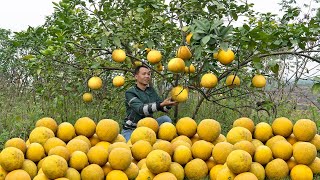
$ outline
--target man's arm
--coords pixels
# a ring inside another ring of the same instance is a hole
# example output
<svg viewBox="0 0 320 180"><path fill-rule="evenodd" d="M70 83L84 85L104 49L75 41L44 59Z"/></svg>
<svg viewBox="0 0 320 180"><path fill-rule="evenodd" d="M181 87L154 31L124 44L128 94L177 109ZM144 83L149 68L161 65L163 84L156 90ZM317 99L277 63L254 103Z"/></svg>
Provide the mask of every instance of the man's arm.
<svg viewBox="0 0 320 180"><path fill-rule="evenodd" d="M161 103L160 104L160 111L167 112L171 109L171 106L173 106L177 104L177 102L171 100L171 97L167 98L163 100L159 97L159 96L155 91L155 93L157 97L157 102Z"/></svg>
<svg viewBox="0 0 320 180"><path fill-rule="evenodd" d="M150 104L144 104L138 97L134 92L125 92L126 102L128 105L130 107L136 112L141 115L148 116L152 115L155 112L161 110L160 102L157 102L157 101Z"/></svg>

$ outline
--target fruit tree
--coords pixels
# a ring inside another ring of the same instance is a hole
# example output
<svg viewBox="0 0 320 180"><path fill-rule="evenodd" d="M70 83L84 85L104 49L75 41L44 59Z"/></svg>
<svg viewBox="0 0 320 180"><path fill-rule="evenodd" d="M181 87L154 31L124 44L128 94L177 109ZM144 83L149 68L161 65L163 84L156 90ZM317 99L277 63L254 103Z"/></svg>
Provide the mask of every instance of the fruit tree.
<svg viewBox="0 0 320 180"><path fill-rule="evenodd" d="M233 110L242 114L241 108L245 106L257 110L269 110L263 106L256 105L260 101L269 102L267 93L262 88L269 83L270 87L279 89L291 79L296 83L308 70L307 64L311 62L320 63L319 50L320 10L316 9L317 1L312 0L302 8L292 1L281 0L281 15L276 15L272 13L260 13L253 10L254 5L244 1L222 0L210 1L146 0L136 1L122 0L118 1L102 0L63 0L58 3L54 3L55 12L46 18L46 22L42 25L37 27L30 27L25 31L12 33L6 30L1 29L0 72L0 77L11 83L27 87L33 87L39 96L62 99L64 94L69 93L75 96L81 96L85 93L93 92L93 97L85 98L88 103L93 99L108 102L117 99L107 95L123 91L133 83L132 73L135 66L143 64L150 67L153 73L153 83L164 96L168 96L172 88L177 87L181 90L174 95L186 102L187 97L200 97L191 117L195 117L202 103L208 101ZM243 98L249 95L254 98L246 105L236 103L226 105L222 102L226 100L233 101L238 98ZM320 84L316 78L314 82L313 91L318 93ZM98 99L94 97L100 88L104 88ZM104 103L114 109L110 103Z"/></svg>

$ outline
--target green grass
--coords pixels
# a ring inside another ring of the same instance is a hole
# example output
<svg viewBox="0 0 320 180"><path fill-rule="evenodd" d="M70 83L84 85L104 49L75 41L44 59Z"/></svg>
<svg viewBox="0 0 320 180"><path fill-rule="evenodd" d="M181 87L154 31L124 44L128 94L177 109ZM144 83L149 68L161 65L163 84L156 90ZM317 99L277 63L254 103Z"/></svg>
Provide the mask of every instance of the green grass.
<svg viewBox="0 0 320 180"><path fill-rule="evenodd" d="M102 93L97 93L94 101L90 103L83 103L81 95L67 94L63 96L58 96L54 97L50 96L43 96L41 97L31 92L24 94L20 94L14 90L16 88L8 88L0 91L0 148L1 150L5 142L5 141L13 137L19 137L26 140L30 132L35 126L35 122L42 117L51 117L55 119L59 125L62 122L69 122L73 124L78 119L82 117L88 117L97 122L102 119L108 118L109 119L114 119L120 123L124 117L125 113L124 98L114 96L102 101L98 100L103 98L99 96L106 96Z"/></svg>
<svg viewBox="0 0 320 180"><path fill-rule="evenodd" d="M40 97L34 93L30 93L20 94L12 88L8 88L0 91L0 147L6 139L13 137L21 137L25 139L37 120L43 117L48 116L52 117L59 123L67 121L73 123L79 118L86 116L97 122L101 119L108 118L113 119L121 123L125 115L125 110L123 97L120 92L110 92L103 94L98 94L98 97L91 103L84 103L81 98L81 95L77 96L73 94L67 94L63 96L51 97L49 95ZM201 106L195 118L196 122L209 118L217 120L221 124L222 132L225 135L231 128L234 120L244 115L254 120L256 124L260 122L266 122L271 123L274 118L262 111L257 111L247 108L241 108L242 115L230 109L224 108L212 102L204 101ZM292 110L293 104L286 104L277 108L277 117L284 116L294 121L303 118L314 119L320 128L320 116L319 112L316 108L311 107L307 110ZM178 106L179 113L176 119L174 119L174 108L170 111L169 116L173 118L175 121L182 117L188 116L192 116L197 104L197 96L193 94L187 102L183 103ZM245 106L249 102L239 99L231 99L218 102L226 106ZM103 97L108 97L108 100L98 100ZM164 113L158 113L159 116ZM112 96L109 94L117 94Z"/></svg>
<svg viewBox="0 0 320 180"><path fill-rule="evenodd" d="M67 94L63 96L59 96L53 97L49 95L41 97L34 93L19 94L11 87L0 92L0 128L0 146L5 139L12 137L19 137L26 138L31 129L34 127L35 121L43 117L48 116L52 117L59 123L67 121L73 123L79 118L86 116L97 122L102 119L107 118L113 119L121 123L125 116L125 110L123 92L112 92L97 94L99 96L91 103L84 103L81 98L81 95L77 96L73 94ZM217 120L221 124L222 132L225 135L231 128L234 120L244 115L254 120L256 124L260 122L266 122L271 123L275 117L271 117L266 113L262 111L257 111L247 108L240 108L242 115L230 109L224 108L212 102L204 101L201 106L195 118L196 122L209 118ZM320 128L320 113L316 108L311 107L307 110L292 110L293 104L286 104L277 108L277 117L284 116L294 121L303 118L314 119ZM175 120L187 116L191 117L196 107L197 101L197 95L193 94L186 103L181 103L178 107L179 113ZM226 106L237 106L241 107L246 105L251 102L239 99L231 99L218 102ZM170 111L169 116L174 119L174 108ZM164 113L157 113L158 117ZM101 100L104 97L108 97L107 99ZM113 96L110 94L116 94Z"/></svg>

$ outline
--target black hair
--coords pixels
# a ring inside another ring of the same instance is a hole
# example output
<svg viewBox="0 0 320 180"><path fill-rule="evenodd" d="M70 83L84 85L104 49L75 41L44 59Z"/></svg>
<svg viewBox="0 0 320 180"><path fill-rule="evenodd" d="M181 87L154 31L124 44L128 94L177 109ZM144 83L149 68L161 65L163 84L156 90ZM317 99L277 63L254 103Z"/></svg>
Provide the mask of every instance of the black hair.
<svg viewBox="0 0 320 180"><path fill-rule="evenodd" d="M134 75L137 75L139 72L140 68L145 68L150 69L150 68L144 65L140 65L142 66L137 66L134 71Z"/></svg>

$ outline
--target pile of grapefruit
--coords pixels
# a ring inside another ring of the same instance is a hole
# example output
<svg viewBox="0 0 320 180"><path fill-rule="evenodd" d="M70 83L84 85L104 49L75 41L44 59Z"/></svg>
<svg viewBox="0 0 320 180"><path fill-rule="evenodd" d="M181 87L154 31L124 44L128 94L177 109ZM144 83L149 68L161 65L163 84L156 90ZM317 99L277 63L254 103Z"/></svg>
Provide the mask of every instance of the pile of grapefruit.
<svg viewBox="0 0 320 180"><path fill-rule="evenodd" d="M281 179L289 177L293 179L312 179L320 173L320 160L316 152L320 150L320 137L317 133L317 127L315 122L309 119L301 119L294 122L284 117L279 117L271 123L262 122L255 124L251 119L244 117L235 120L232 127L226 135L221 134L221 127L219 122L213 119L204 119L197 123L194 119L187 117L179 119L175 125L167 122L159 126L156 120L148 117L139 121L128 142L120 133L120 125L112 119L103 119L97 122L87 117L80 118L73 124L66 122L58 124L53 118L45 117L36 122L35 127L30 133L28 139L14 138L7 140L0 154L0 180L24 180L33 179L37 180L48 179L93 180L97 179L116 180L129 179L144 180L151 179L158 180L209 179L213 180L225 179L246 180Z"/></svg>

